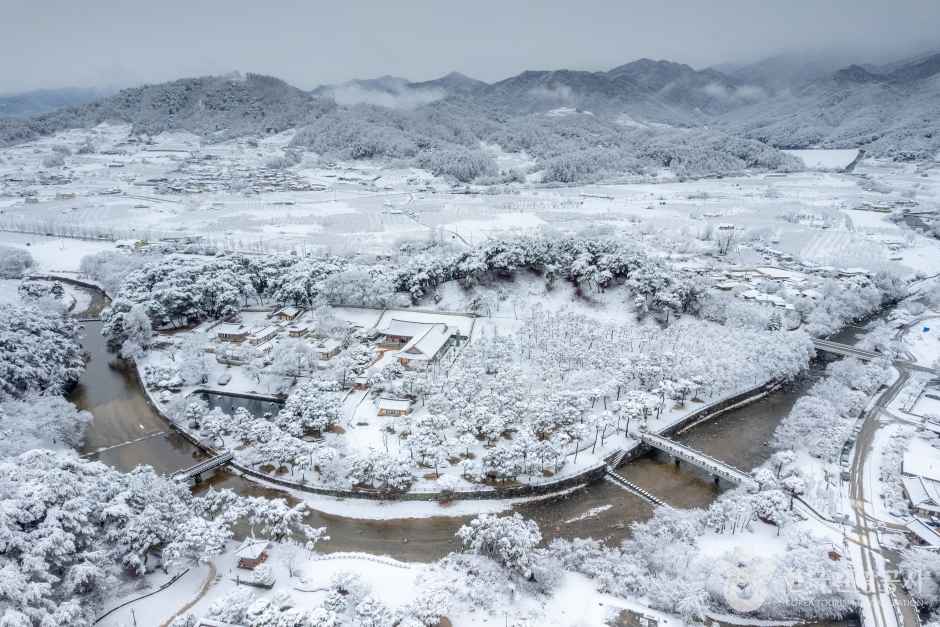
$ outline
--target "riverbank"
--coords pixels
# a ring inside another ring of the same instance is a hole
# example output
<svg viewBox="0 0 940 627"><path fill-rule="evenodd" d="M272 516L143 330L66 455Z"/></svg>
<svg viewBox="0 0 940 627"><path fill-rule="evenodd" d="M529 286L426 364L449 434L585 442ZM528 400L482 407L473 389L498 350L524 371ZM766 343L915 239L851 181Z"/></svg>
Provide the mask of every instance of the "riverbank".
<svg viewBox="0 0 940 627"><path fill-rule="evenodd" d="M229 465L244 477L263 481L267 484L289 489L298 492L331 497L379 500L418 501L507 500L563 493L575 486L601 481L609 467L606 462L592 464L575 472L553 477L544 481L504 487L482 485L472 490L458 489L445 491L415 490L400 493L355 487L351 488L318 485L287 479L260 471L233 460ZM740 408L765 397L783 384L779 381L769 381L737 393L731 394L699 407L683 412L673 408L659 418L647 421L653 425L652 433L668 437L714 418L736 408ZM210 457L220 455L224 450L210 445L199 433L176 421L166 412L154 394L145 384L140 364L135 360L133 369L137 383L143 391L152 409L162 417L170 427L181 434L194 446ZM623 449L607 452L607 458L617 458L617 466L649 452L649 447L631 436ZM572 451L568 456L576 456L578 451Z"/></svg>
<svg viewBox="0 0 940 627"><path fill-rule="evenodd" d="M514 510L538 522L546 541L557 538L593 537L614 545L629 536L631 523L647 520L654 510L646 501L604 480L576 486L543 497L454 501L394 501L328 497L287 489L262 479L224 471L196 489L229 488L242 495L286 499L293 504L303 499L310 508L305 519L312 527L328 526L332 540L321 547L322 552L360 551L420 562L436 559L455 549L454 532L474 514ZM87 323L84 345L92 357L80 392L85 401L79 404L96 415L84 453L94 454L95 445L119 445L94 457L126 471L140 464L149 464L169 475L206 457L190 440L167 428L168 422L150 406L132 372L108 366L111 356L100 333L100 323ZM688 425L676 438L696 449L746 470L762 462L771 452L765 445L770 433L808 383L796 382L745 405L724 409L720 418ZM619 472L677 508L705 507L731 485L722 482L716 486L709 475L686 464L677 469L663 453L652 453L620 468ZM167 432L137 444L120 445L145 433ZM683 416L702 411L703 405L682 412ZM237 529L238 535L247 535L248 529Z"/></svg>

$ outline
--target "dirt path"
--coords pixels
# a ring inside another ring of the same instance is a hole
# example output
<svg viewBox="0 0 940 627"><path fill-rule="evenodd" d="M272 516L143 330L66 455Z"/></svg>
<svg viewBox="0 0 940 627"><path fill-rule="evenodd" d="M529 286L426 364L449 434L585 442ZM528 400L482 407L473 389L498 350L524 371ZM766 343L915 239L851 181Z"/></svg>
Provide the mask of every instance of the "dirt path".
<svg viewBox="0 0 940 627"><path fill-rule="evenodd" d="M197 596L178 610L178 611L164 622L160 627L166 627L176 619L181 616L196 604L203 598L214 583L217 574L217 570L213 562L209 562L209 571L205 580Z"/></svg>

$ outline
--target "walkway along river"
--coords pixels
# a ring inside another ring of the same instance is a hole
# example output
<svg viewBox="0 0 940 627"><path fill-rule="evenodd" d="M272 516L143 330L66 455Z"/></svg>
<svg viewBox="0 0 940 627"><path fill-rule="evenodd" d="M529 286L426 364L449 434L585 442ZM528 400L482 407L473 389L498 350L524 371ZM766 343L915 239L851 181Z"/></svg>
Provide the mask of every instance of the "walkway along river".
<svg viewBox="0 0 940 627"><path fill-rule="evenodd" d="M189 466L205 456L183 437L170 431L168 423L149 405L134 375L123 368L107 348L99 322L85 322L82 342L89 359L84 374L69 399L95 416L81 453L125 471L147 463L161 473L170 473ZM362 520L313 511L309 516L309 525L328 527L331 540L318 546L324 551L363 551L408 560L431 561L455 549L454 534L468 517L438 517L383 520ZM515 506L516 511L537 521L545 538L590 536L617 543L628 535L630 523L649 519L653 510L647 502L603 480L566 495ZM805 378L751 404L725 413L712 421L699 424L678 436L678 440L696 449L743 469L750 469L766 460L772 452L768 444L774 429L815 378L816 369ZM710 476L686 464L676 467L667 455L653 454L622 466L620 474L676 507L705 507L728 485L715 485ZM232 489L241 494L293 499L284 492L254 483L231 473L222 473L208 484Z"/></svg>

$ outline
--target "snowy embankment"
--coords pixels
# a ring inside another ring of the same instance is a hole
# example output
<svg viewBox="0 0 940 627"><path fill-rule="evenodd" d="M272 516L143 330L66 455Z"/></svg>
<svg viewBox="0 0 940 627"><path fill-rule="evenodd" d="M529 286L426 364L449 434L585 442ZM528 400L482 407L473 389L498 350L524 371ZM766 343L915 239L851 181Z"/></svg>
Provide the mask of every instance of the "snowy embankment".
<svg viewBox="0 0 940 627"><path fill-rule="evenodd" d="M0 232L0 244L17 248L27 251L31 254L36 263L35 271L50 273L78 273L82 258L106 250L115 250L115 244L109 241L93 240L87 240L8 232Z"/></svg>
<svg viewBox="0 0 940 627"><path fill-rule="evenodd" d="M237 568L237 545L230 542L229 551L209 564L193 568L163 590L158 588L172 578L152 575L153 583L143 590L135 590L117 598L109 606L112 611L98 623L103 627L119 627L134 623L151 625L166 624L176 618L189 614L217 619L228 618L251 604L260 609L269 603L284 603L287 598L293 609L315 615L331 605L339 581L349 589L342 597L353 604L362 620L368 620L367 611L370 606L380 606L385 611L404 614L415 611L418 599L428 599L427 611L444 613L453 625L481 627L507 619L552 627L577 627L583 625L603 625L624 612L654 618L662 625L679 627L681 621L667 614L650 609L636 599L626 599L598 592L598 584L582 574L562 571L548 594L539 594L523 584L515 586L504 580L491 582L488 591L477 599L478 587L486 576L496 573L486 564L482 573L472 575L445 600L428 591L441 585L436 582L440 568L433 564L409 563L362 553L341 553L313 556L286 544L271 545L266 563L276 583L271 590L244 585L253 572ZM467 557L481 562L489 560Z"/></svg>

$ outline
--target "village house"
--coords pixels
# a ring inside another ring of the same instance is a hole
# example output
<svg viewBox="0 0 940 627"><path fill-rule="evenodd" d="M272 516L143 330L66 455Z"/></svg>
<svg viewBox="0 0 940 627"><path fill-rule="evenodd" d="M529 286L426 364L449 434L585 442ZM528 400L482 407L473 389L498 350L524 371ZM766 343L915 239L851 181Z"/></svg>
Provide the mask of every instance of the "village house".
<svg viewBox="0 0 940 627"><path fill-rule="evenodd" d="M215 328L217 340L225 342L240 343L245 341L249 337L250 333L249 329L243 325L235 323L224 323L219 325Z"/></svg>
<svg viewBox="0 0 940 627"><path fill-rule="evenodd" d="M303 311L301 308L294 306L288 306L276 311L273 315L274 318L283 321L293 321L301 315Z"/></svg>
<svg viewBox="0 0 940 627"><path fill-rule="evenodd" d="M411 401L404 399L396 399L383 397L379 399L377 404L379 416L402 416L410 414L411 410Z"/></svg>
<svg viewBox="0 0 940 627"><path fill-rule="evenodd" d="M267 560L269 544L268 540L258 540L253 538L249 538L240 546L236 553L238 560L238 567L242 569L253 570L258 566Z"/></svg>
<svg viewBox="0 0 940 627"><path fill-rule="evenodd" d="M911 508L916 514L935 520L940 520L940 453L925 440L916 437L911 439L902 459L902 481L904 493L908 500Z"/></svg>
<svg viewBox="0 0 940 627"><path fill-rule="evenodd" d="M456 338L457 330L442 323L419 323L396 320L392 320L384 331L385 339L381 346L389 348L401 348L394 355L404 367L421 367L434 362Z"/></svg>
<svg viewBox="0 0 940 627"><path fill-rule="evenodd" d="M309 332L309 328L306 324L300 323L296 323L288 326L287 329L289 337L303 337Z"/></svg>
<svg viewBox="0 0 940 627"><path fill-rule="evenodd" d="M917 515L929 518L940 519L940 483L923 477L915 476L903 476L902 480L904 493L909 503L911 510Z"/></svg>
<svg viewBox="0 0 940 627"><path fill-rule="evenodd" d="M940 534L931 526L915 516L910 522L905 525L912 543L932 550L940 549Z"/></svg>
<svg viewBox="0 0 940 627"><path fill-rule="evenodd" d="M323 341L315 347L319 360L324 361L328 360L337 355L341 350L342 346L339 341L332 339L328 339Z"/></svg>
<svg viewBox="0 0 940 627"><path fill-rule="evenodd" d="M369 383L367 375L359 375L354 378L351 386L353 390L365 390L369 388Z"/></svg>
<svg viewBox="0 0 940 627"><path fill-rule="evenodd" d="M266 342L272 339L277 335L278 329L275 325L270 325L265 327L253 330L248 338L250 344L257 346Z"/></svg>
<svg viewBox="0 0 940 627"><path fill-rule="evenodd" d="M871 274L867 269L858 267L851 267L839 269L837 273L838 277L843 278L861 277L870 278Z"/></svg>
<svg viewBox="0 0 940 627"><path fill-rule="evenodd" d="M430 323L414 322L396 319L392 319L386 327L378 332L384 336L380 344L383 348L400 348L406 344L415 337L423 335L434 323Z"/></svg>
<svg viewBox="0 0 940 627"><path fill-rule="evenodd" d="M789 309L793 309L793 306L786 302L786 300L779 296L772 294L767 294L754 289L750 289L741 293L740 297L746 300L752 300L758 303L775 307Z"/></svg>
<svg viewBox="0 0 940 627"><path fill-rule="evenodd" d="M911 438L902 460L902 474L906 476L922 477L940 483L940 451L932 447L928 441L920 438Z"/></svg>

